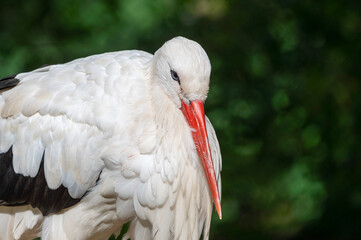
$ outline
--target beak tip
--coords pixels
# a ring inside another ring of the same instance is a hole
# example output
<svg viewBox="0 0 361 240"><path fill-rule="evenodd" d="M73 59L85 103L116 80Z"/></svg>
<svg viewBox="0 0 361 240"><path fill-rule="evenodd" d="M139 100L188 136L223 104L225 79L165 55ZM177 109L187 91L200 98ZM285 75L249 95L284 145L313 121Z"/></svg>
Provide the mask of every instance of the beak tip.
<svg viewBox="0 0 361 240"><path fill-rule="evenodd" d="M222 220L222 212L220 203L218 201L218 204L215 204L216 210L218 214L220 220Z"/></svg>

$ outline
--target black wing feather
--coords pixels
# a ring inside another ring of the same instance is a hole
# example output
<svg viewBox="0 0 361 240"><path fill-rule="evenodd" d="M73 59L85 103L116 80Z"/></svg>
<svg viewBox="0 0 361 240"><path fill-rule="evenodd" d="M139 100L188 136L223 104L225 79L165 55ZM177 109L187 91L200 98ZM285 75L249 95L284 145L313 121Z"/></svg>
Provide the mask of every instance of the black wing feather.
<svg viewBox="0 0 361 240"><path fill-rule="evenodd" d="M11 76L10 76L0 79L0 90L3 89L11 88L17 85L20 81L20 80L15 77L18 75L13 75Z"/></svg>
<svg viewBox="0 0 361 240"><path fill-rule="evenodd" d="M68 189L62 185L56 189L50 189L47 184L44 172L44 155L42 158L41 164L38 173L34 178L30 177L26 177L21 174L15 173L12 162L13 157L12 148L11 148L5 153L0 153L0 205L9 206L31 205L31 206L40 210L44 216L52 213L56 213L64 209L72 206L78 203L87 193L76 199L72 198L68 192ZM15 77L18 75L13 75L11 76L0 79L0 93L16 86L21 81ZM100 175L99 175L96 185L99 179ZM45 69L41 71L48 71Z"/></svg>
<svg viewBox="0 0 361 240"><path fill-rule="evenodd" d="M29 204L33 207L39 209L42 213L45 216L51 213L56 213L64 209L72 206L79 202L82 198L75 199L70 196L67 189L62 185L58 188L54 190L49 188L46 182L44 171L44 155L38 173L34 178L28 177L15 173L12 163L13 155L11 147L10 150L5 153L0 153L0 205L12 206L16 206Z"/></svg>

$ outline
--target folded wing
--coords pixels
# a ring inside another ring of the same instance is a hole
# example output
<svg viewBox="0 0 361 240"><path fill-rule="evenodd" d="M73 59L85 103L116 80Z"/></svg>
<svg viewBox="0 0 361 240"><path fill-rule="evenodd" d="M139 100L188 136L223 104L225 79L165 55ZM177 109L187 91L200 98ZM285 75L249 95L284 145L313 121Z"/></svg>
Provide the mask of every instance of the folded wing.
<svg viewBox="0 0 361 240"><path fill-rule="evenodd" d="M48 66L28 73L24 73L3 79L0 83L0 88L7 89L0 94L0 205L10 205L29 204L40 209L44 215L59 211L78 202L96 183L104 166L102 155L104 149L114 136L114 129L119 118L127 116L125 100L120 95L126 95L131 88L131 81L123 81L128 77L121 72L125 62L133 56L119 52L103 54L76 60L66 64Z"/></svg>

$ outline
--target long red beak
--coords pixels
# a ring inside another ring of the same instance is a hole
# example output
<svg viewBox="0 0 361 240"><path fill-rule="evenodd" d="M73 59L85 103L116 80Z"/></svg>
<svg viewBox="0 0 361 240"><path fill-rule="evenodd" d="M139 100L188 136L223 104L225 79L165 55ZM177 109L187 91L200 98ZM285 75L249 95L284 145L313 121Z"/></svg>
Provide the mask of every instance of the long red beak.
<svg viewBox="0 0 361 240"><path fill-rule="evenodd" d="M202 163L203 167L208 183L214 203L220 219L222 219L222 214L219 193L211 154L210 150L205 122L205 118L204 107L203 102L199 100L194 100L196 101L191 101L191 104L185 104L182 100L182 111L188 122L189 126L193 129L192 132L193 139L199 156Z"/></svg>

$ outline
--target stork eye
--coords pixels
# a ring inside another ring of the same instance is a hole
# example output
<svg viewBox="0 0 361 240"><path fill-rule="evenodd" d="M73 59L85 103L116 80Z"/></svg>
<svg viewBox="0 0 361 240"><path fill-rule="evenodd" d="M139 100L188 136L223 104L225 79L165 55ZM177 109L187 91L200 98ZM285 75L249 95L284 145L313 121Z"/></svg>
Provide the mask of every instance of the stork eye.
<svg viewBox="0 0 361 240"><path fill-rule="evenodd" d="M171 75L173 79L174 80L178 82L180 85L180 80L178 74L173 70L171 70Z"/></svg>

